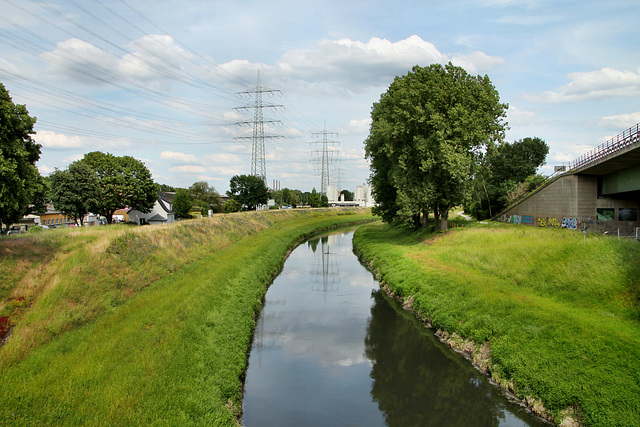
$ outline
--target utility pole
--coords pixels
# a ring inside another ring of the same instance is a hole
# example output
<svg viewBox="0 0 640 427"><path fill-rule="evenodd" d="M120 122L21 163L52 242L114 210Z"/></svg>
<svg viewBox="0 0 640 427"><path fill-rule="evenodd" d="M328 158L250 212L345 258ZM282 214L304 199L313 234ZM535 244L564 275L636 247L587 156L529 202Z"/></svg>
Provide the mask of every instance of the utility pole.
<svg viewBox="0 0 640 427"><path fill-rule="evenodd" d="M237 92L237 95L242 97L246 96L253 97L254 101L253 105L248 105L234 108L234 110L246 110L253 109L254 113L253 120L237 122L236 125L241 126L253 126L253 132L251 136L235 137L239 140L251 139L252 144L251 167L251 175L260 177L267 186L265 151L265 139L269 139L282 138L282 135L265 135L264 128L265 123L272 126L283 123L278 120L264 119L263 111L266 107L275 110L279 108L284 108L283 105L269 104L263 103L263 94L267 94L272 96L276 94L283 94L278 90L266 88L261 85L260 74L258 70L256 87L246 91Z"/></svg>
<svg viewBox="0 0 640 427"><path fill-rule="evenodd" d="M328 132L325 124L325 129L320 132L311 134L313 138L320 138L312 143L315 144L320 145L320 149L313 152L317 154L313 159L315 163L320 163L320 174L321 178L320 193L326 195L327 193L327 187L334 181L331 177L331 162L333 161L334 154L337 153L337 149L330 149L329 146L338 146L340 142L328 139L334 136L337 137L338 134L334 132Z"/></svg>

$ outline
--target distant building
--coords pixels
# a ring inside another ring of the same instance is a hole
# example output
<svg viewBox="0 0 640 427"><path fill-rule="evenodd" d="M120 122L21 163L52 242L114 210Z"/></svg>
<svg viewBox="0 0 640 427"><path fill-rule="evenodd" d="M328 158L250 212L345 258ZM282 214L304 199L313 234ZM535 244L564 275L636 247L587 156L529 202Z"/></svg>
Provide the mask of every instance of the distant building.
<svg viewBox="0 0 640 427"><path fill-rule="evenodd" d="M339 200L339 196L340 194L337 187L334 185L329 185L327 186L326 195L329 202L329 203L334 202Z"/></svg>
<svg viewBox="0 0 640 427"><path fill-rule="evenodd" d="M76 225L74 219L67 216L62 213L58 210L51 204L47 204L45 213L39 215L39 222L41 226L55 227L63 225Z"/></svg>
<svg viewBox="0 0 640 427"><path fill-rule="evenodd" d="M175 212L173 209L173 201L176 193L158 191L158 197L151 211L148 213L143 213L134 209L129 210L129 221L133 222L139 225L148 224L158 224L171 223L175 222Z"/></svg>
<svg viewBox="0 0 640 427"><path fill-rule="evenodd" d="M359 206L364 207L372 207L374 204L374 200L371 193L371 186L358 186L354 194L354 201L358 202Z"/></svg>

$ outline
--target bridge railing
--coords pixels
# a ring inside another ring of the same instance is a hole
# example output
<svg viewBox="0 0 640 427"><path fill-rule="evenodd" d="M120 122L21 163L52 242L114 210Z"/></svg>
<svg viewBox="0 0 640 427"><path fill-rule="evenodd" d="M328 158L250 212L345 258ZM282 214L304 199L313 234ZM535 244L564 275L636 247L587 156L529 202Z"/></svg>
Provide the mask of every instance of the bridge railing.
<svg viewBox="0 0 640 427"><path fill-rule="evenodd" d="M631 145L638 143L640 140L640 123L639 123L597 147L591 150L580 157L572 161L569 165L569 169L572 170L577 169L599 160L607 156Z"/></svg>

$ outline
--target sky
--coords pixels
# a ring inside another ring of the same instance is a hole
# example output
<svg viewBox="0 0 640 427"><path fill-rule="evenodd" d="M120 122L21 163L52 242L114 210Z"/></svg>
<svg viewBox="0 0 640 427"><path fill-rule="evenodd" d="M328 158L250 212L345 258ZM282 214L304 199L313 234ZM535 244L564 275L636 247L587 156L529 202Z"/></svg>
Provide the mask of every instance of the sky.
<svg viewBox="0 0 640 427"><path fill-rule="evenodd" d="M577 1L533 0L392 1L206 0L0 0L0 80L16 104L25 104L31 115L37 117L35 140L43 147L37 166L44 176L94 151L133 156L146 164L157 183L186 188L198 181L205 181L222 193L228 190L231 176L251 173L252 123L255 119L255 93L259 75L263 109L267 185L308 191L321 188L321 143L325 137L331 160L331 182L351 192L368 181L370 173L363 144L368 135L371 109L396 76L406 75L414 65L454 63L473 75L488 75L500 95L501 102L509 104L507 141L536 136L546 141L551 150L540 173L551 174L554 166L569 162L640 122L640 4L639 0Z"/></svg>

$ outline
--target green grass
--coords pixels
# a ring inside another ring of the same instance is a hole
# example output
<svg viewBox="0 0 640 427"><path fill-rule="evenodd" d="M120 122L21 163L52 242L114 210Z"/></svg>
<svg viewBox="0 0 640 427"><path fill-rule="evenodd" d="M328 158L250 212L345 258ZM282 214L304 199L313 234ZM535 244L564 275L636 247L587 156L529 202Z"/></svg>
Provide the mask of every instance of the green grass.
<svg viewBox="0 0 640 427"><path fill-rule="evenodd" d="M76 249L58 254L43 267L50 272L43 277L58 277L56 284L39 292L26 312L17 318L14 334L8 344L1 348L0 425L86 424L93 425L234 425L241 411L242 384L252 332L269 282L282 266L285 255L298 241L320 230L372 219L365 211L307 210L306 211L251 213L224 216L213 220L189 221L169 227L107 228L89 243L82 235L64 234L60 246L69 248L67 240L76 240ZM30 337L40 337L37 343L19 349L21 329L28 329ZM58 320L52 323L45 318L54 313ZM44 326L52 329L43 334L36 333ZM88 250L94 254L91 258L81 254ZM19 282L13 292L22 290Z"/></svg>
<svg viewBox="0 0 640 427"><path fill-rule="evenodd" d="M354 245L393 293L412 304L413 309L437 329L472 340L479 345L489 342L491 351L491 374L495 380L531 402L540 401L546 409L536 408L559 423L567 409L586 426L636 426L640 424L640 246L637 242L590 235L584 243L582 234L565 230L538 229L524 226L492 226L485 228L457 229L445 235L414 233L375 224L361 227L354 238Z"/></svg>

